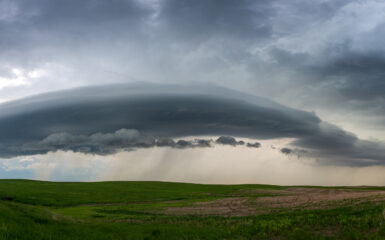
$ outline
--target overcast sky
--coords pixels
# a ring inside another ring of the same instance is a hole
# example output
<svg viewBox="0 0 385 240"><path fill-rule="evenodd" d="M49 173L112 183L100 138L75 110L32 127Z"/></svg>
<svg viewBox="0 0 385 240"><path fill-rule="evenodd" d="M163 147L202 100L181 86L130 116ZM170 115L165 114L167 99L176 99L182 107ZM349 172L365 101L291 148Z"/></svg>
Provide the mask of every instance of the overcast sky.
<svg viewBox="0 0 385 240"><path fill-rule="evenodd" d="M0 178L27 178L59 180L152 180L230 183L319 184L333 185L368 184L385 185L385 44L385 2L380 0L149 0L0 0Z"/></svg>

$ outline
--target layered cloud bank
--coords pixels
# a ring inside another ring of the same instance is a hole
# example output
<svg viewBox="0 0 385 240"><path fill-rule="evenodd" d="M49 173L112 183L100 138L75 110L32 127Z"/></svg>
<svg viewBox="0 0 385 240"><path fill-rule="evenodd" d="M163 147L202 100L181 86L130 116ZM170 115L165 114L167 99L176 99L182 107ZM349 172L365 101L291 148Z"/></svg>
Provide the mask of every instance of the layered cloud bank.
<svg viewBox="0 0 385 240"><path fill-rule="evenodd" d="M315 114L286 107L265 99L213 86L140 84L140 83L82 88L40 95L7 103L0 105L0 156L4 158L22 155L40 154L58 150L68 150L106 155L123 150L131 151L139 148L162 147L182 148L209 147L213 144L221 144L259 148L259 143L253 140L248 142L238 141L233 137L241 137L251 139L268 139L289 138L295 139L287 149L281 149L282 153L299 155L318 159L320 164L355 165L381 165L385 163L385 152L383 143L373 141L361 140L354 135L321 120ZM182 139L195 136L195 140ZM212 136L223 136L216 139L212 140Z"/></svg>

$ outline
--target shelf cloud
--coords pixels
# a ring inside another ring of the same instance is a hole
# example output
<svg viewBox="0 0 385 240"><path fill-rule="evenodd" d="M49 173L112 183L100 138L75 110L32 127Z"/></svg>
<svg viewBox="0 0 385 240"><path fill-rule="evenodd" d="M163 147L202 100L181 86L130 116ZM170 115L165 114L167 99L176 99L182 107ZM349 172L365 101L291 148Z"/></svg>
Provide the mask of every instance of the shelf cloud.
<svg viewBox="0 0 385 240"><path fill-rule="evenodd" d="M300 165L297 169L308 169L306 165L315 163L314 168L323 169L349 169L354 172L358 169L373 168L383 169L385 162L385 44L385 1L375 0L157 0L117 0L111 1L89 0L0 0L0 159L6 159L2 163L20 162L24 167L23 159L44 159L48 162L56 156L76 156L80 158L101 159L98 168L104 169L103 159L121 158L122 165L126 160L136 164L148 154L152 167L147 176L156 176L157 171L169 171L179 159L186 158L173 175L178 175L187 162L192 173L199 160L209 179L221 161L230 161L248 156L242 167L249 170L254 158L260 163L250 174L278 158L276 167L282 167L283 174L295 160ZM15 168L6 168L0 164L0 170L13 169L7 176L17 177ZM172 155L174 159L165 166L161 162ZM234 162L227 162L229 173L233 171ZM305 183L310 183L313 176L309 174ZM235 180L242 179L243 174L239 173ZM345 178L350 181L351 175L345 174ZM20 173L21 178L31 176ZM377 178L382 179L376 170Z"/></svg>
<svg viewBox="0 0 385 240"><path fill-rule="evenodd" d="M124 150L131 151L138 148L165 147L179 148L210 147L214 144L259 148L260 144L251 139L265 139L288 138L294 139L291 145L300 150L302 155L316 158L323 164L370 165L383 164L385 153L380 142L359 140L354 134L345 131L338 127L323 121L314 114L286 107L268 100L214 86L180 85L162 85L147 83L134 84L114 85L82 88L40 95L7 103L0 105L1 114L0 118L1 144L0 153L2 157L12 157L20 155L39 154L50 151L67 150L105 155ZM250 142L239 141L234 137L249 138ZM282 153L289 154L293 150L281 149ZM220 136L214 141L211 136ZM195 140L185 139L194 136Z"/></svg>

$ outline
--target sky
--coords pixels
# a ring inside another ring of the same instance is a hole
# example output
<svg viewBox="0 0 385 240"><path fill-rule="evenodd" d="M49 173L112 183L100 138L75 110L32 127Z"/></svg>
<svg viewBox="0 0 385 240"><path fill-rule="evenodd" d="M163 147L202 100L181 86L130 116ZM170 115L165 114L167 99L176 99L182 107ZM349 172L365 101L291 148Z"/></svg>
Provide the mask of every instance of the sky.
<svg viewBox="0 0 385 240"><path fill-rule="evenodd" d="M385 185L385 44L385 2L381 0L166 0L0 0L0 178L22 178L59 181L148 180L208 183L246 183L318 185Z"/></svg>

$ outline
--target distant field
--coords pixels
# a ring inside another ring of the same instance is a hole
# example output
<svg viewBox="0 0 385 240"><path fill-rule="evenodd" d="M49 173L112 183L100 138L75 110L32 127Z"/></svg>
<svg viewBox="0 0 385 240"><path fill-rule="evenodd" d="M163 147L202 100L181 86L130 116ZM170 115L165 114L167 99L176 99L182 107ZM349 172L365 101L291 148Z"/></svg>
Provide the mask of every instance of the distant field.
<svg viewBox="0 0 385 240"><path fill-rule="evenodd" d="M307 187L303 186L289 187L266 185L210 185L158 182L119 182L65 183L19 180L0 180L0 239L385 239L385 188L373 187Z"/></svg>

